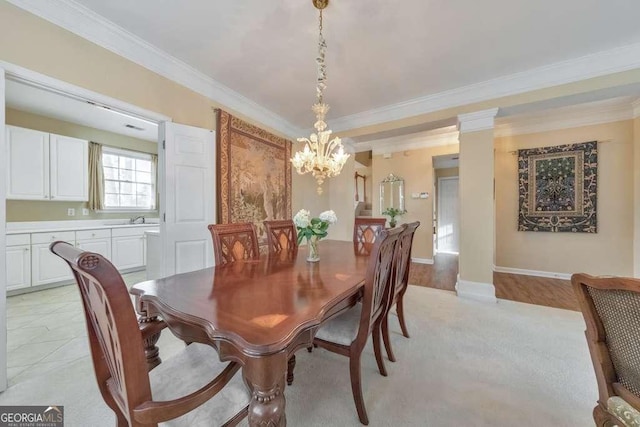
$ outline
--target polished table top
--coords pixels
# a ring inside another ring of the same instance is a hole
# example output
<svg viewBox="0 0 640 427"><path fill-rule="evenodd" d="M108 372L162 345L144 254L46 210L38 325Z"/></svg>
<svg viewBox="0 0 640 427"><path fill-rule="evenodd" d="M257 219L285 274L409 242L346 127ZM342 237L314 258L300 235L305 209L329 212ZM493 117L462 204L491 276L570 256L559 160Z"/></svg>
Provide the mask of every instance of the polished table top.
<svg viewBox="0 0 640 427"><path fill-rule="evenodd" d="M205 331L210 341L224 341L230 343L243 353L249 355L267 354L281 351L292 343L300 332L318 325L341 304L357 295L363 285L369 257L355 254L353 242L324 240L319 242L320 262L306 262L307 248L302 246L296 255L288 257L284 254L274 257L264 256L258 261L244 261L140 283L133 286L131 293L139 297L140 301L154 307L170 325L175 322L193 324Z"/></svg>

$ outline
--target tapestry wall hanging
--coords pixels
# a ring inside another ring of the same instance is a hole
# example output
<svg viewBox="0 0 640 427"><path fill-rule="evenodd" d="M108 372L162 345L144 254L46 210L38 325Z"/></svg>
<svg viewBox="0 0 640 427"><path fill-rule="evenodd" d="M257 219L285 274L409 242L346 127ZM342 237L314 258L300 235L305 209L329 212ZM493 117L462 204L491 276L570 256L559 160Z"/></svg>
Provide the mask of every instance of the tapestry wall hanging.
<svg viewBox="0 0 640 427"><path fill-rule="evenodd" d="M519 231L556 232L574 232L597 233L597 141L583 143L541 148L518 150L519 187Z"/></svg>
<svg viewBox="0 0 640 427"><path fill-rule="evenodd" d="M263 221L268 220L291 218L291 141L284 139L243 121L221 110L217 110L217 178L218 187L217 202L219 223L251 222L255 224L260 241L267 241Z"/></svg>

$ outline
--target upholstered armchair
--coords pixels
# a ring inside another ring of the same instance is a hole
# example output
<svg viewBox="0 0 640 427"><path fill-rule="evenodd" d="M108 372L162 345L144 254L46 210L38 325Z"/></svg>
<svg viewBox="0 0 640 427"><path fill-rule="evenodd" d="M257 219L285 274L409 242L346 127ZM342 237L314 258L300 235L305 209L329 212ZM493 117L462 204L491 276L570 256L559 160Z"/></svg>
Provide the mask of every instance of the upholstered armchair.
<svg viewBox="0 0 640 427"><path fill-rule="evenodd" d="M573 274L572 281L586 324L586 337L595 371L598 386L599 398L592 414L597 427L626 426L640 427L640 280L636 279L611 277L594 277L584 274Z"/></svg>

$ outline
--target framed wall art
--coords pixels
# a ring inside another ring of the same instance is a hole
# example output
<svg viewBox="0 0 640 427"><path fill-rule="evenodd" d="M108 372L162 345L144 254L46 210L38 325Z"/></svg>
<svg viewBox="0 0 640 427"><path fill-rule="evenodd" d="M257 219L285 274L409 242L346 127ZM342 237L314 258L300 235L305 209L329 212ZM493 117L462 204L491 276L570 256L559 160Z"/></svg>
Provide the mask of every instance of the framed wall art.
<svg viewBox="0 0 640 427"><path fill-rule="evenodd" d="M518 226L520 231L551 232L570 232L597 233L597 141L540 148L518 150L519 200L519 211Z"/></svg>

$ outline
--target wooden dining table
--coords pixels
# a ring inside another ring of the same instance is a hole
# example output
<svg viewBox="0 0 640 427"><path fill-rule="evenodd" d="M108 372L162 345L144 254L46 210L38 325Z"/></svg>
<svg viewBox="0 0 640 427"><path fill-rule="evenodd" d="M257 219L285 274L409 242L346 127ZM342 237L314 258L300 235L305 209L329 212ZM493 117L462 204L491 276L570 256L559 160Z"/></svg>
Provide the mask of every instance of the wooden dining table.
<svg viewBox="0 0 640 427"><path fill-rule="evenodd" d="M310 348L317 330L323 322L354 305L360 296L368 264L368 254L358 254L352 242L324 240L319 242L320 262L306 262L307 248L302 247L296 252L262 256L259 260L238 261L234 263L139 283L132 287L131 292L136 298L136 307L143 323L160 316L176 336L185 341L208 344L216 347L221 361L238 361L242 366L242 374L252 396L249 406L249 425L254 426L286 426L285 401L285 379L288 365L295 362L294 352L302 348ZM150 357L157 357L157 350L146 353Z"/></svg>

